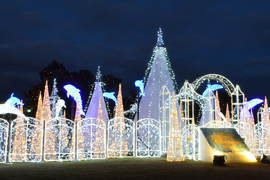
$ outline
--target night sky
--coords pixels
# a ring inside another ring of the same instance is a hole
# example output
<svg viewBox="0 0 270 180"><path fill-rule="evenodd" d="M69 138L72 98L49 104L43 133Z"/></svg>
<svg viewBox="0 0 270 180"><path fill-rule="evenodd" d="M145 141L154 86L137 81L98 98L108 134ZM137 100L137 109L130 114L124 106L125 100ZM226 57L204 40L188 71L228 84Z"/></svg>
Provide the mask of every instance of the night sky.
<svg viewBox="0 0 270 180"><path fill-rule="evenodd" d="M69 72L87 68L95 75L97 66L101 66L101 70L104 75L111 74L122 79L122 88L127 90L134 87L134 81L143 78L157 40L157 31L160 26L163 31L163 37L179 88L187 78L191 83L200 76L212 73L220 74L228 78L234 85L239 84L242 90L249 99L257 97L262 98L266 95L270 98L270 0L224 0L220 1L208 0L163 1L143 0L129 1L93 0L82 0L78 1L66 0L27 1L3 0L0 3L0 57L1 61L0 70L0 101L6 101L13 91L19 99L24 99L24 92L30 89L30 85L37 85L40 81L39 72L55 60L63 64Z"/></svg>

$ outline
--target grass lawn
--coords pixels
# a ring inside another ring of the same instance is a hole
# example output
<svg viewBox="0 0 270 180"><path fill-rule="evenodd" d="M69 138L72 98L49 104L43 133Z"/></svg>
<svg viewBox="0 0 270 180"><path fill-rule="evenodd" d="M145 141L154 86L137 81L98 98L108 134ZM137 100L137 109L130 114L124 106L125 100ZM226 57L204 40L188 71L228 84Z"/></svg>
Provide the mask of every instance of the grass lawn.
<svg viewBox="0 0 270 180"><path fill-rule="evenodd" d="M211 163L196 161L172 162L167 162L165 158L125 158L123 159L90 160L89 161L71 162L59 162L37 163L15 163L11 165L0 165L0 179L25 179L29 180L34 179L135 179L139 180L144 179L201 179L224 179L228 180L237 179L243 179L245 180L250 179L257 180L270 179L270 164L255 163L249 164L229 164L225 166L216 166Z"/></svg>

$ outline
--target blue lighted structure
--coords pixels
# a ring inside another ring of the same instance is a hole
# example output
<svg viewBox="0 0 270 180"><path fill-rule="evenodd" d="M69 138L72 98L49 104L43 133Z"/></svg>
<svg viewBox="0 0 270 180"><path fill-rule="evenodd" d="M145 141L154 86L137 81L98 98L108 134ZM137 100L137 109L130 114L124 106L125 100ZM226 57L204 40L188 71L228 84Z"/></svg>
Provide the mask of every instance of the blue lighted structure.
<svg viewBox="0 0 270 180"><path fill-rule="evenodd" d="M215 84L211 85L212 84L207 84L207 88L206 89L203 93L202 96L205 96L207 94L208 90L211 90L213 92L216 90L225 88L223 86L219 84Z"/></svg>
<svg viewBox="0 0 270 180"><path fill-rule="evenodd" d="M10 97L5 103L6 104L10 104L12 106L21 105L21 102L19 98L13 96L14 94L13 92ZM23 103L22 105L24 105Z"/></svg>
<svg viewBox="0 0 270 180"><path fill-rule="evenodd" d="M81 115L85 116L85 114L82 107L82 101L80 93L80 90L78 89L74 86L70 84L66 85L65 84L64 88L67 92L67 97L70 98L68 97L72 96L74 100L75 100L77 105L79 106L80 112Z"/></svg>
<svg viewBox="0 0 270 180"><path fill-rule="evenodd" d="M135 86L139 88L140 88L140 96L145 96L144 91L144 89L143 80L136 80L135 82Z"/></svg>
<svg viewBox="0 0 270 180"><path fill-rule="evenodd" d="M114 97L115 92L105 92L104 91L103 96L109 99L112 99L115 103L116 106L117 104L117 100L115 96Z"/></svg>
<svg viewBox="0 0 270 180"><path fill-rule="evenodd" d="M264 101L263 100L258 98L255 98L247 102L248 108L248 110L252 109L254 107L259 104L263 103Z"/></svg>

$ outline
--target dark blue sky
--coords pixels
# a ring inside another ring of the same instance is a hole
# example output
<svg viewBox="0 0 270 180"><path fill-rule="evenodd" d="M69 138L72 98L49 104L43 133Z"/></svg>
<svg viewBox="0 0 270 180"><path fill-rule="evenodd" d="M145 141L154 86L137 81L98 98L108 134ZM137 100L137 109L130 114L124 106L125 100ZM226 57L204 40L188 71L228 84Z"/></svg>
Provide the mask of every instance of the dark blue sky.
<svg viewBox="0 0 270 180"><path fill-rule="evenodd" d="M183 85L185 78L192 82L200 76L211 73L221 74L231 80L233 84L238 84L249 99L256 97L262 98L266 95L270 97L270 5L270 0L226 0L218 1L214 0L156 1L149 0L123 1L99 0L95 1L87 0L74 1L70 0L23 1L9 0L1 0L0 5L0 57L1 61L0 72L0 101L6 101L13 91L18 98L24 98L24 92L30 89L30 85L35 85L39 83L39 72L55 59L64 65L68 71L77 71L81 69L89 69L94 74L99 64L103 74L111 74L122 79L122 86L124 90L133 86L136 79L142 79L156 42L156 33L160 25L163 31L164 40L179 87Z"/></svg>

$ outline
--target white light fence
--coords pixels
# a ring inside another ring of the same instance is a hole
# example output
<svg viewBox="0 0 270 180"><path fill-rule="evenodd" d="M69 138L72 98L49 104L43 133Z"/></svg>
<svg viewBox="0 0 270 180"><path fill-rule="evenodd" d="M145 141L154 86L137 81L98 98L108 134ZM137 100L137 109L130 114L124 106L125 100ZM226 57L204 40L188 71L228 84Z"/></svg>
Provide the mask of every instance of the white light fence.
<svg viewBox="0 0 270 180"><path fill-rule="evenodd" d="M20 118L13 120L11 124L11 138L9 158L10 162L38 162L42 160L42 150L43 124L41 121L33 118Z"/></svg>
<svg viewBox="0 0 270 180"><path fill-rule="evenodd" d="M7 148L9 133L9 125L8 121L5 120L0 118L0 163L6 163L7 157Z"/></svg>
<svg viewBox="0 0 270 180"><path fill-rule="evenodd" d="M125 118L121 117L117 117L110 120L109 119L108 126L108 131L107 152L107 156L108 158L127 157L133 157L135 153L134 150L136 149L134 148L135 142L135 137L134 133L135 131L135 127L134 129L135 124L132 120Z"/></svg>
<svg viewBox="0 0 270 180"><path fill-rule="evenodd" d="M270 129L269 125L265 124L260 122L261 123L256 124L254 128L254 132L255 146L255 152L252 154L257 154L255 155L260 156L264 154L269 155L270 153Z"/></svg>
<svg viewBox="0 0 270 180"><path fill-rule="evenodd" d="M199 152L199 128L197 125L193 124L188 124L190 125L186 125L182 130L182 142L183 152L184 154L187 158L188 159L198 160Z"/></svg>
<svg viewBox="0 0 270 180"><path fill-rule="evenodd" d="M69 161L75 159L75 139L74 122L68 119L62 118L56 118L58 119L53 119L45 122L45 129L44 150L44 160L47 161Z"/></svg>
<svg viewBox="0 0 270 180"><path fill-rule="evenodd" d="M84 119L77 122L77 152L78 158L79 160L96 159L105 159L106 157L106 125L104 121L102 120L97 119L93 118L86 118L88 119Z"/></svg>
<svg viewBox="0 0 270 180"><path fill-rule="evenodd" d="M145 119L141 119L136 123L137 131L137 141L136 156L139 157L160 157L161 155L161 122L154 119L146 118Z"/></svg>

